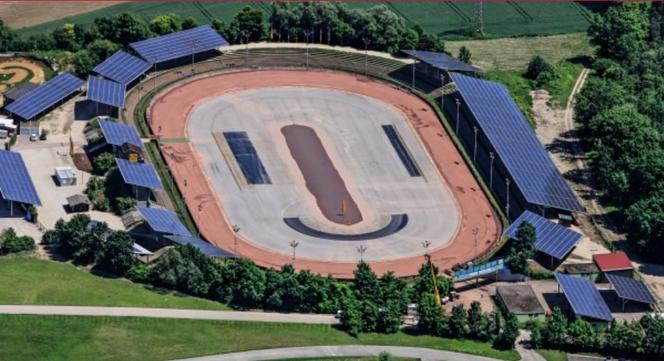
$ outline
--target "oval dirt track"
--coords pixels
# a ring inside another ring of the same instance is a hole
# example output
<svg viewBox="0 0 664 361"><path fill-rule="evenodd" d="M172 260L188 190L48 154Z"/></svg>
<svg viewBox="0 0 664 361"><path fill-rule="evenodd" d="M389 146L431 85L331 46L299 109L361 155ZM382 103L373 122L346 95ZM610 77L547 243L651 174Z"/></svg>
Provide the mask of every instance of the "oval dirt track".
<svg viewBox="0 0 664 361"><path fill-rule="evenodd" d="M424 101L389 84L346 73L326 71L280 70L264 70L212 75L178 85L157 96L151 107L151 128L163 138L187 138L187 122L193 109L207 99L242 90L284 86L291 87L312 87L339 90L371 97L394 106L407 118L454 197L460 213L460 223L455 237L444 246L429 250L433 262L443 269L465 262L492 246L500 238L501 226L487 198L474 178L434 113ZM161 149L197 225L204 238L217 245L251 259L260 265L279 267L292 261L286 246L282 252L274 252L238 237L236 249L232 228L223 210L220 195L213 191L192 145L188 143L161 143ZM329 273L338 278L351 278L357 262L331 262L297 257L294 267L324 274ZM376 272L394 271L397 276L412 276L424 260L421 256L410 256L403 258L369 262ZM476 227L477 235L472 234Z"/></svg>

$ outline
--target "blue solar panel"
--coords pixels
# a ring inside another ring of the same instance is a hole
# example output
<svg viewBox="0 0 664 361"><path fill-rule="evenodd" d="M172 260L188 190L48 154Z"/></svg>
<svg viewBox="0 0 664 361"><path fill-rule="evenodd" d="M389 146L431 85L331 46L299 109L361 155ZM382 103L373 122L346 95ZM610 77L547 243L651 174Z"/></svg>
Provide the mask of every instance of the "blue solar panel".
<svg viewBox="0 0 664 361"><path fill-rule="evenodd" d="M534 213L529 211L525 211L509 226L505 232L506 235L515 240L517 236L518 229L523 222L527 221L535 228L536 236L535 248L540 251L561 260L568 254L581 238L581 234L549 220Z"/></svg>
<svg viewBox="0 0 664 361"><path fill-rule="evenodd" d="M445 53L425 51L411 50L403 50L401 51L411 57L428 64L438 69L446 71L452 71L475 72L480 70L480 69L464 62Z"/></svg>
<svg viewBox="0 0 664 361"><path fill-rule="evenodd" d="M107 120L100 120L99 124L107 144L118 146L122 146L125 142L134 145L143 149L143 145L138 133L134 127L126 124Z"/></svg>
<svg viewBox="0 0 664 361"><path fill-rule="evenodd" d="M582 278L559 273L555 273L555 276L573 310L576 315L612 322L613 318L609 308L606 304L604 300L592 281Z"/></svg>
<svg viewBox="0 0 664 361"><path fill-rule="evenodd" d="M5 109L10 112L19 116L24 119L29 120L50 108L80 89L85 82L71 74L63 72L25 95L16 101L8 105Z"/></svg>
<svg viewBox="0 0 664 361"><path fill-rule="evenodd" d="M650 304L657 304L656 300L644 282L631 278L609 273L605 273L608 280L615 289L619 297L625 299Z"/></svg>
<svg viewBox="0 0 664 361"><path fill-rule="evenodd" d="M117 82L125 86L130 83L143 74L150 68L150 64L121 50L115 53L100 64L94 68L94 72L107 78Z"/></svg>
<svg viewBox="0 0 664 361"><path fill-rule="evenodd" d="M223 134L236 160L246 179L248 184L270 184L271 182L270 178L265 169L253 145L246 132L224 132Z"/></svg>
<svg viewBox="0 0 664 361"><path fill-rule="evenodd" d="M124 159L116 158L116 162L119 168L125 183L146 188L155 189L163 189L162 184L154 168L151 164L130 162Z"/></svg>
<svg viewBox="0 0 664 361"><path fill-rule="evenodd" d="M88 79L88 86L87 95L88 99L101 103L113 106L119 108L124 108L125 100L125 88L122 84L101 78L90 76Z"/></svg>
<svg viewBox="0 0 664 361"><path fill-rule="evenodd" d="M198 27L132 43L130 45L139 55L152 64L182 57L210 50L229 45L227 41L208 25L204 25Z"/></svg>
<svg viewBox="0 0 664 361"><path fill-rule="evenodd" d="M201 252L210 257L235 258L234 254L217 247L199 238L188 236L175 235L164 237L174 242L182 245L191 244L200 250Z"/></svg>
<svg viewBox="0 0 664 361"><path fill-rule="evenodd" d="M41 205L40 200L22 157L21 154L9 151L0 150L0 192L5 200L13 201L35 205Z"/></svg>
<svg viewBox="0 0 664 361"><path fill-rule="evenodd" d="M555 166L546 151L536 137L528 122L510 95L506 87L501 84L454 73L450 73L450 77L457 87L464 101L476 119L478 124L528 203L553 208L579 212L583 213L584 209Z"/></svg>
<svg viewBox="0 0 664 361"><path fill-rule="evenodd" d="M137 209L144 219L153 230L159 232L173 235L192 236L188 230L181 222L175 212L163 208L159 208L137 207Z"/></svg>

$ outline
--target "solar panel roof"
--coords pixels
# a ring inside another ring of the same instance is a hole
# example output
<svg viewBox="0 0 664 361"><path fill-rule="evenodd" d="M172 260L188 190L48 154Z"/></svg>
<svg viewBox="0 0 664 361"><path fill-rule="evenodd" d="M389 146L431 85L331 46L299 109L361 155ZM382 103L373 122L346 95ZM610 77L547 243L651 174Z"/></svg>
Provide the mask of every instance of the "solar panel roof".
<svg viewBox="0 0 664 361"><path fill-rule="evenodd" d="M150 64L121 50L115 53L94 68L94 72L107 78L117 82L125 86L130 83L143 74L150 68Z"/></svg>
<svg viewBox="0 0 664 361"><path fill-rule="evenodd" d="M163 189L162 184L152 164L131 162L127 160L119 158L116 158L116 162L119 168L125 183L146 188L155 189Z"/></svg>
<svg viewBox="0 0 664 361"><path fill-rule="evenodd" d="M561 260L567 255L578 242L582 236L581 234L529 211L525 211L506 229L505 234L513 239L517 238L518 229L522 223L527 221L535 228L536 234L535 248L540 251Z"/></svg>
<svg viewBox="0 0 664 361"><path fill-rule="evenodd" d="M155 231L175 235L182 235L191 237L191 235L187 228L182 224L175 212L162 208L137 207L138 211L151 228Z"/></svg>
<svg viewBox="0 0 664 361"><path fill-rule="evenodd" d="M608 280L615 289L619 297L625 299L650 304L657 304L656 300L644 282L631 278L609 273L605 273Z"/></svg>
<svg viewBox="0 0 664 361"><path fill-rule="evenodd" d="M157 63L210 50L229 45L227 41L208 25L204 25L198 27L161 36L132 43L130 45L138 54L150 63Z"/></svg>
<svg viewBox="0 0 664 361"><path fill-rule="evenodd" d="M143 145L137 130L132 126L125 124L108 120L100 120L99 123L102 133L107 143L116 146L122 146L125 142L134 145L143 149Z"/></svg>
<svg viewBox="0 0 664 361"><path fill-rule="evenodd" d="M35 89L29 92L16 101L8 105L5 109L10 112L19 116L24 119L29 120L48 109L75 92L84 85L84 81L67 72L63 72Z"/></svg>
<svg viewBox="0 0 664 361"><path fill-rule="evenodd" d="M174 242L182 245L191 244L200 250L201 252L210 257L235 258L234 254L217 247L199 238L193 237L191 236L174 235L164 237L171 240Z"/></svg>
<svg viewBox="0 0 664 361"><path fill-rule="evenodd" d="M446 71L452 71L475 72L479 71L480 69L442 52L421 51L415 50L400 50L404 53L418 60L428 64L438 69Z"/></svg>
<svg viewBox="0 0 664 361"><path fill-rule="evenodd" d="M556 278L575 314L579 316L587 317L600 320L609 321L613 320L612 315L604 300L592 281L582 278L558 273L554 273Z"/></svg>
<svg viewBox="0 0 664 361"><path fill-rule="evenodd" d="M88 77L88 86L87 95L88 99L101 103L113 106L119 108L124 108L125 100L125 87L121 84L116 82L93 76Z"/></svg>
<svg viewBox="0 0 664 361"><path fill-rule="evenodd" d="M9 151L0 150L0 192L5 200L13 201L35 205L41 205L41 202L24 162L21 154Z"/></svg>
<svg viewBox="0 0 664 361"><path fill-rule="evenodd" d="M504 85L455 73L450 73L450 77L457 87L462 98L472 113L478 124L528 203L559 209L578 212L584 211L576 196L567 184L542 145L536 137L526 118L522 113Z"/></svg>

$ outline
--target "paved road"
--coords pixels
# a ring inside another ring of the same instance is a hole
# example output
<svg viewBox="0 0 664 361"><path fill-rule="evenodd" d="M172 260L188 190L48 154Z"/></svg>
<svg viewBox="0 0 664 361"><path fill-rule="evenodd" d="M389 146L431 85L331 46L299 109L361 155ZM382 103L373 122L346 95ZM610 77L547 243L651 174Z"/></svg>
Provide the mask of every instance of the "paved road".
<svg viewBox="0 0 664 361"><path fill-rule="evenodd" d="M520 356L522 361L546 361L544 357L543 357L533 349L529 347L531 346L529 341L532 333L528 330L520 330L520 334L516 341L516 349Z"/></svg>
<svg viewBox="0 0 664 361"><path fill-rule="evenodd" d="M341 357L362 356L376 356L382 352L387 352L396 357L418 358L424 361L496 361L496 359L453 352L422 348L390 346L377 346L348 345L344 346L324 346L283 348L251 351L216 355L178 360L181 361L247 361L270 360L290 358L304 358L337 356Z"/></svg>
<svg viewBox="0 0 664 361"><path fill-rule="evenodd" d="M338 320L332 315L306 314L293 314L258 312L214 311L179 309L151 308L117 307L58 306L11 305L10 305L0 305L0 314L21 314L44 315L89 316L134 317L166 318L185 319L214 320L268 322L318 324L338 324Z"/></svg>

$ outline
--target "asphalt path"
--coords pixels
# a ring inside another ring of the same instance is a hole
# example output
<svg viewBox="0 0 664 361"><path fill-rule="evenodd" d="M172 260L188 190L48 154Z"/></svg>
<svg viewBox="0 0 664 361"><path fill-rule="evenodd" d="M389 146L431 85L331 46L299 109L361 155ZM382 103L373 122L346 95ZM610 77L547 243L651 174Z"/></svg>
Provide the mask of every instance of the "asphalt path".
<svg viewBox="0 0 664 361"><path fill-rule="evenodd" d="M0 314L58 315L63 316L94 316L127 317L167 318L176 319L216 320L235 321L269 322L284 323L321 324L337 325L340 321L332 315L286 313L254 312L224 311L216 311L181 309L151 308L123 307L99 307L77 306L49 306L27 305L0 305Z"/></svg>
<svg viewBox="0 0 664 361"><path fill-rule="evenodd" d="M376 356L385 351L395 357L408 358L415 358L424 361L497 361L497 359L460 353L423 348L388 346L343 345L345 346L324 346L302 347L269 349L216 355L184 359L178 361L251 361L307 358L324 357L357 357Z"/></svg>

